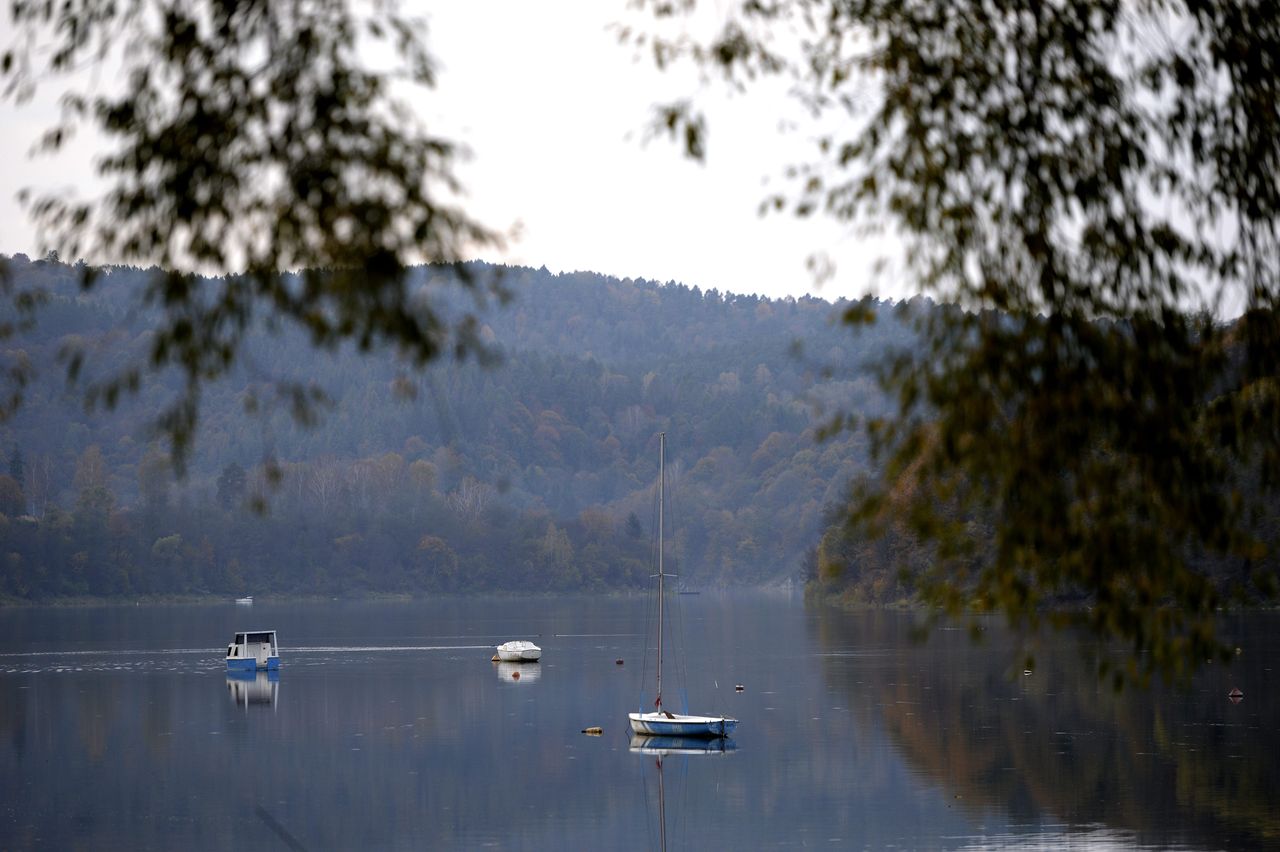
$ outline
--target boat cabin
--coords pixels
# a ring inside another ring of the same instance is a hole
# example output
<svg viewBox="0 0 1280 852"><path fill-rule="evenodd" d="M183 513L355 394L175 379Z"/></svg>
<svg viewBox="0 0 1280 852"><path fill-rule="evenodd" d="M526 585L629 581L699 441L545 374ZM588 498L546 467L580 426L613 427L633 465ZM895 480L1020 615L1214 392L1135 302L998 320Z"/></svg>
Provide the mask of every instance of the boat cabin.
<svg viewBox="0 0 1280 852"><path fill-rule="evenodd" d="M228 669L247 670L273 670L279 667L278 645L275 631L237 632L227 650L226 662Z"/></svg>

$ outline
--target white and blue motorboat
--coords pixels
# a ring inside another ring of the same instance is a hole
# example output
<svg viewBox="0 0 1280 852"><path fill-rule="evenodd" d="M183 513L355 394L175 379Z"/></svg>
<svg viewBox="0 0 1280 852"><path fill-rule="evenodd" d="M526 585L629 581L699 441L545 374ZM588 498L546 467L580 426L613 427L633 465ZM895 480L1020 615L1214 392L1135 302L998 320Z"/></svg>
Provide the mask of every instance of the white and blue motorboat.
<svg viewBox="0 0 1280 852"><path fill-rule="evenodd" d="M240 632L236 633L232 642L227 648L226 663L228 671L278 670L280 662L276 631Z"/></svg>

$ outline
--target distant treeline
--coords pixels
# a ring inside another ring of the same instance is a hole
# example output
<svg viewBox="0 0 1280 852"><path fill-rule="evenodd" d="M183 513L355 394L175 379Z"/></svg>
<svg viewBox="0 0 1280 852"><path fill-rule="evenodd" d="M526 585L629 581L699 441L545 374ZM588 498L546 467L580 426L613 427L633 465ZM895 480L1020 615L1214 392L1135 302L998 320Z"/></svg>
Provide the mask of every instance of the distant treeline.
<svg viewBox="0 0 1280 852"><path fill-rule="evenodd" d="M866 446L855 432L817 441L816 430L837 407L874 416L886 404L866 366L869 357L910 343L910 332L881 304L882 321L855 336L838 323L839 306L816 298L774 300L649 281L472 263L462 271L473 278L499 275L511 301L476 309L456 294L457 269L427 266L413 271L417 288L456 311L476 310L481 336L500 358L492 365L443 361L416 372L387 352L318 351L296 330L264 328L250 343L242 369L205 393L195 448L183 477L176 477L166 447L152 440L151 418L177 391L177 376L151 376L112 410L85 410L83 388L144 359L151 322L135 296L149 270L108 267L83 291L78 270L51 257L33 262L21 254L8 260L13 288L42 294L36 324L3 342L3 365L33 368L20 410L0 427L0 596L32 600L87 595L386 592L391 593L638 588L648 580L659 431L667 431L673 554L685 584L701 588L769 583L802 576L848 483L867 463ZM316 425L300 425L271 390L277 379L313 381L331 400ZM85 353L78 384L65 380L68 352Z"/></svg>

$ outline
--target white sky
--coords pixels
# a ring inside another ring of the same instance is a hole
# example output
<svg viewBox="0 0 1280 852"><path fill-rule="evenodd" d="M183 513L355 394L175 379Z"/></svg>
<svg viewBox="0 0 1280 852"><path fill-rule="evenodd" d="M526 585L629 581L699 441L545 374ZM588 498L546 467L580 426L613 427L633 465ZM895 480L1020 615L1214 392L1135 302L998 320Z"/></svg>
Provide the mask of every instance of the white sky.
<svg viewBox="0 0 1280 852"><path fill-rule="evenodd" d="M468 146L472 157L459 168L471 212L494 229L518 231L505 256L489 255L483 259L565 271L584 270L776 297L812 293L831 299L874 291L893 298L908 295L900 283L884 277L873 283L870 270L888 243L872 243L827 220L756 214L769 185L783 186L783 167L807 157L811 149L806 133L780 130L782 124L804 118L797 105L774 87L746 97L726 97L720 85L701 91L690 73L662 73L618 43L608 24L629 18L624 0L558 0L554 3L502 0L418 0L429 21L427 45L440 64L439 87L414 101L429 129ZM0 102L0 252L38 254L38 239L14 197L21 188L77 187L82 195L93 186L93 139L80 139L56 159L26 156L39 131L56 116L52 89L44 89L45 102L19 108ZM667 140L643 141L645 124L656 102L700 93L709 107L710 132L707 162L702 166L685 160ZM837 274L817 290L804 261L818 251L837 261Z"/></svg>

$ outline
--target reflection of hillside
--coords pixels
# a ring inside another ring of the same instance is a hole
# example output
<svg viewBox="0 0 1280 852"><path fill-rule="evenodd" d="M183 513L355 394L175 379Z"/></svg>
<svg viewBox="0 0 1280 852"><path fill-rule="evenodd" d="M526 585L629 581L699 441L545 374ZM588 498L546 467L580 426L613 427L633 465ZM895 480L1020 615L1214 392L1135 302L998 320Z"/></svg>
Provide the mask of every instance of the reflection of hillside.
<svg viewBox="0 0 1280 852"><path fill-rule="evenodd" d="M1249 651L1230 672L1209 671L1188 690L1114 691L1096 679L1093 668L1072 649L1039 651L1034 675L1009 675L1008 664L1016 658L1014 641L994 628L983 644L974 646L960 631L935 633L925 645L905 646L906 620L892 616L861 618L833 612L819 620L817 641L829 650L899 646L899 652L880 658L868 683L866 668L853 669L830 658L826 677L850 694L869 689L876 700L860 702L862 721L883 726L912 767L924 777L943 786L961 807L977 812L999 808L1016 823L1050 819L1073 825L1106 825L1157 842L1188 842L1247 849L1280 841L1280 815L1274 808L1274 791L1280 787L1280 719L1271 700L1279 688L1266 666L1278 627L1276 617L1262 614L1242 620L1237 643ZM1245 683L1252 700L1234 706L1225 698L1232 682ZM864 683L854 684L850 671L858 671Z"/></svg>
<svg viewBox="0 0 1280 852"><path fill-rule="evenodd" d="M126 680L105 675L45 682L0 700L0 729L8 738L6 760L18 753L33 719L39 719L42 759L25 765L21 784L0 773L0 800L28 812L47 813L52 790L94 790L86 802L61 802L77 814L134 813L140 796L159 812L189 813L191 824L118 822L87 817L63 821L42 848L238 848L244 831L272 836L252 815L260 803L291 832L309 841L325 837L325 848L392 848L395 838L422 837L427 848L467 848L474 841L456 833L466 828L432 819L431 814L470 812L479 790L493 789L492 767L503 763L496 754L510 747L509 738L479 729L482 719L494 716L483 704L503 699L478 679L443 684L414 678L411 666L389 689L386 677L319 677L296 666L274 681L263 673L243 682L216 671L183 680L153 678ZM568 811L575 804L555 801L550 792L563 779L554 778L536 799L540 812ZM229 806L214 795L192 799L190 791L230 790L226 799L251 822L220 820ZM350 807L378 815L379 835L368 844L369 823L350 819ZM561 761L541 760L549 775L573 771ZM40 842L0 843L5 849L41 848ZM517 724L537 709L513 704ZM304 790L282 805L279 790ZM496 815L494 834L500 837L510 832ZM487 674L488 658L479 656L474 668ZM46 735L63 730L76 733L71 738ZM545 749L564 751L561 743L548 743ZM537 727L551 727L551 721L539 718Z"/></svg>

